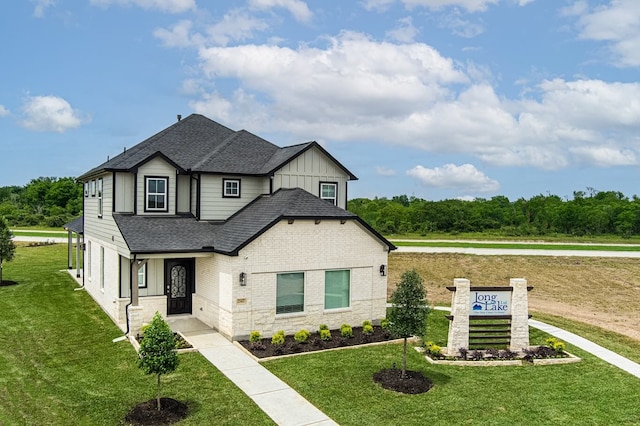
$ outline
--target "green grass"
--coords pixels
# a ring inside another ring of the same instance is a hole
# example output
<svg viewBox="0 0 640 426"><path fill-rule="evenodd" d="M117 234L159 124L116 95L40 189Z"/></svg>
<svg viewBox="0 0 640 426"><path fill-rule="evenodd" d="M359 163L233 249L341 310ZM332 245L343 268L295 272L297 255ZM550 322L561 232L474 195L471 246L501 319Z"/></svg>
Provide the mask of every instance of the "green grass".
<svg viewBox="0 0 640 426"><path fill-rule="evenodd" d="M69 233L58 230L54 231L49 231L45 232L34 230L12 230L13 236L29 236L33 237L54 238L67 238Z"/></svg>
<svg viewBox="0 0 640 426"><path fill-rule="evenodd" d="M509 249L530 249L553 250L579 250L588 251L592 250L609 251L640 251L640 246L634 245L626 245L622 244L618 245L588 245L536 243L516 243L480 242L430 241L396 241L392 239L390 241L397 246L432 247L451 247L474 248Z"/></svg>
<svg viewBox="0 0 640 426"><path fill-rule="evenodd" d="M575 243L606 244L640 244L640 235L635 235L628 238L624 238L617 235L580 236L560 234L534 235L508 235L504 233L494 232L479 232L477 233L430 233L426 235L422 235L418 233L406 234L398 234L384 235L390 240L404 239L425 240L476 240L480 241L484 240L497 241L514 241L547 242L566 243L570 244Z"/></svg>
<svg viewBox="0 0 640 426"><path fill-rule="evenodd" d="M17 285L0 287L0 424L65 425L119 425L126 414L135 404L155 397L155 377L144 375L136 365L136 352L128 342L112 343L112 339L123 334L85 292L73 290L76 286L66 271L59 271L66 266L66 244L37 247L19 246L14 261L5 264L4 279L18 281ZM198 353L180 354L180 365L174 374L163 376L163 395L187 402L192 413L181 425L219 424L273 424L271 420L241 391Z"/></svg>
<svg viewBox="0 0 640 426"><path fill-rule="evenodd" d="M394 363L401 365L403 345L389 344L383 346L319 353L271 361L263 364L341 425L424 425L531 425L600 425L605 424L628 425L640 424L640 415L637 408L638 379L570 345L566 349L584 359L580 363L554 366L481 367L461 367L428 364L421 355L412 350L408 351L408 368L422 372L434 382L435 387L425 394L406 395L384 390L372 381L372 374L383 368L391 368ZM434 311L430 316L427 338L438 344L446 345L446 332L448 325L443 312ZM541 343L547 337L543 332L531 330L531 343Z"/></svg>

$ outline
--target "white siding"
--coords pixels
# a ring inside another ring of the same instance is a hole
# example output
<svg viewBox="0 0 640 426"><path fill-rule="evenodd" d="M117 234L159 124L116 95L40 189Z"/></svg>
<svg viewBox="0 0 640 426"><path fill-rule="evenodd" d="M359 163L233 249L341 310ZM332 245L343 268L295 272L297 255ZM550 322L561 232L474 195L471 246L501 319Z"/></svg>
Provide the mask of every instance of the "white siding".
<svg viewBox="0 0 640 426"><path fill-rule="evenodd" d="M134 175L131 173L123 173L119 172L115 174L115 211L119 213L134 213Z"/></svg>
<svg viewBox="0 0 640 426"><path fill-rule="evenodd" d="M346 209L346 193L347 183L349 176L334 162L315 147L308 150L284 166L274 174L273 187L274 192L280 188L292 188L299 187L319 197L320 182L326 182L337 183L337 188L338 206L342 208Z"/></svg>
<svg viewBox="0 0 640 426"><path fill-rule="evenodd" d="M191 181L191 186L190 190L191 192L190 207L190 211L192 215L197 216L198 191L198 185L199 177L197 178L192 178Z"/></svg>
<svg viewBox="0 0 640 426"><path fill-rule="evenodd" d="M139 167L137 175L137 215L172 215L176 213L176 169L161 158L155 158ZM168 212L145 212L145 186L146 182L145 177L164 177L168 178L168 192L167 196Z"/></svg>
<svg viewBox="0 0 640 426"><path fill-rule="evenodd" d="M201 175L201 220L225 220L259 196L263 194L268 194L269 190L269 179L262 177L241 177L233 176ZM223 197L223 179L239 179L241 183L240 186L240 198L227 198Z"/></svg>
<svg viewBox="0 0 640 426"><path fill-rule="evenodd" d="M119 290L118 286L119 278L118 274L119 270L119 258L117 248L113 245L97 240L85 235L85 242L91 243L91 276L85 277L85 289L92 297L117 324L119 317L117 302L119 298ZM104 277L104 288L100 288L101 277ZM101 260L101 255L102 249L104 252L104 264ZM100 269L103 264L105 269ZM85 259L88 265L89 259Z"/></svg>
<svg viewBox="0 0 640 426"><path fill-rule="evenodd" d="M160 296L164 295L164 259L158 258L154 258L152 259L148 259L146 266L147 270L147 288L138 288L138 293L140 297L153 296ZM130 271L130 260L124 257L121 266L122 279L121 282L121 297L126 298L130 297L129 277ZM142 299L139 304L145 304Z"/></svg>

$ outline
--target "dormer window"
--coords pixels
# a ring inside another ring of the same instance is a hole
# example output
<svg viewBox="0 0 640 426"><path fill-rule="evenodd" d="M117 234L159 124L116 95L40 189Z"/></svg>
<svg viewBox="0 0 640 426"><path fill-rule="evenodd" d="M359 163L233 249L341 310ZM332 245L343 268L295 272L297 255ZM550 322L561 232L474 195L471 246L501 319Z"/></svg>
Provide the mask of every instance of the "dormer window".
<svg viewBox="0 0 640 426"><path fill-rule="evenodd" d="M240 198L240 179L223 179L223 197L228 198Z"/></svg>
<svg viewBox="0 0 640 426"><path fill-rule="evenodd" d="M167 197L168 193L168 177L145 177L145 211L168 212L168 206Z"/></svg>
<svg viewBox="0 0 640 426"><path fill-rule="evenodd" d="M320 198L327 201L331 202L333 205L337 205L337 183L321 182L320 185Z"/></svg>

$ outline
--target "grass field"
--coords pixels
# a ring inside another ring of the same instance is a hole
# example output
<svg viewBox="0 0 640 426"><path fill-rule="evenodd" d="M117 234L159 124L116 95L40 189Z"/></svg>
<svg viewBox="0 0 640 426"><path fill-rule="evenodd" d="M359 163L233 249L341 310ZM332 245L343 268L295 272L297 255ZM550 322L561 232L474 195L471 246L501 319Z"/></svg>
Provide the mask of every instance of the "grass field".
<svg viewBox="0 0 640 426"><path fill-rule="evenodd" d="M409 351L408 369L422 372L434 382L434 387L428 393L417 395L405 395L381 389L372 379L372 374L383 368L391 368L394 363L401 365L402 345L391 344L369 348L308 355L271 361L263 364L341 425L558 425L640 425L640 413L637 408L638 379L570 345L566 349L584 359L580 363L559 366L465 367L430 365L415 351ZM441 344L446 344L447 321L442 312L432 311L427 338ZM531 343L541 343L546 335L536 330L532 330Z"/></svg>
<svg viewBox="0 0 640 426"><path fill-rule="evenodd" d="M58 271L66 265L66 244L37 247L19 246L15 260L6 264L3 279L17 281L17 285L0 287L0 425L117 425L135 404L155 397L155 377L144 375L136 366L136 353L128 342L111 343L122 333L84 291L74 291L75 284L66 271ZM163 378L163 395L187 402L193 412L182 425L221 424L229 425L248 424L273 424L269 418L242 392L198 353L180 355L180 365L175 373Z"/></svg>
<svg viewBox="0 0 640 426"><path fill-rule="evenodd" d="M551 243L527 242L510 243L508 242L493 242L471 241L462 242L456 241L406 241L390 240L395 246L424 247L445 247L468 248L505 249L520 249L524 250L528 249L547 250L571 250L592 251L596 250L601 251L640 251L640 245L622 244L611 244L607 245L589 244Z"/></svg>

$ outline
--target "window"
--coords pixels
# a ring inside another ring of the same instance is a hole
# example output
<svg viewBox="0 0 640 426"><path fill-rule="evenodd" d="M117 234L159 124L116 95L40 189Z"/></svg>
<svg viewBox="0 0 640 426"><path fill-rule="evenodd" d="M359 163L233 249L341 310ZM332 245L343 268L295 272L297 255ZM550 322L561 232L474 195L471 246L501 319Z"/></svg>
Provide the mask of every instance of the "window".
<svg viewBox="0 0 640 426"><path fill-rule="evenodd" d="M89 182L85 182L84 185L84 197L88 197L89 196L90 184Z"/></svg>
<svg viewBox="0 0 640 426"><path fill-rule="evenodd" d="M94 197L95 197L96 193L96 181L94 180L93 179L90 183L91 196Z"/></svg>
<svg viewBox="0 0 640 426"><path fill-rule="evenodd" d="M327 309L346 308L350 306L350 270L336 270L334 271L325 271L325 299L324 308Z"/></svg>
<svg viewBox="0 0 640 426"><path fill-rule="evenodd" d="M236 198L240 197L240 180L236 179L223 179L223 197L232 197Z"/></svg>
<svg viewBox="0 0 640 426"><path fill-rule="evenodd" d="M88 241L87 246L87 254L88 271L88 276L89 280L91 278L92 266L92 248L91 241Z"/></svg>
<svg viewBox="0 0 640 426"><path fill-rule="evenodd" d="M298 273L285 273L277 275L276 306L276 314L280 314L300 312L304 312L304 273L300 272Z"/></svg>
<svg viewBox="0 0 640 426"><path fill-rule="evenodd" d="M103 197L102 199L103 193L103 180L104 179L100 178L97 181L97 187L98 207L98 217L102 217L103 215Z"/></svg>
<svg viewBox="0 0 640 426"><path fill-rule="evenodd" d="M105 272L104 267L105 263L104 254L104 247L101 246L100 249L100 290L104 291L104 284Z"/></svg>
<svg viewBox="0 0 640 426"><path fill-rule="evenodd" d="M328 201L337 206L337 183L320 183L320 198Z"/></svg>
<svg viewBox="0 0 640 426"><path fill-rule="evenodd" d="M167 194L168 178L160 177L146 177L146 181L145 190L146 196L145 211L168 211L167 198Z"/></svg>
<svg viewBox="0 0 640 426"><path fill-rule="evenodd" d="M141 288L145 288L148 286L147 285L146 264L146 263L143 265L138 267L138 287Z"/></svg>

